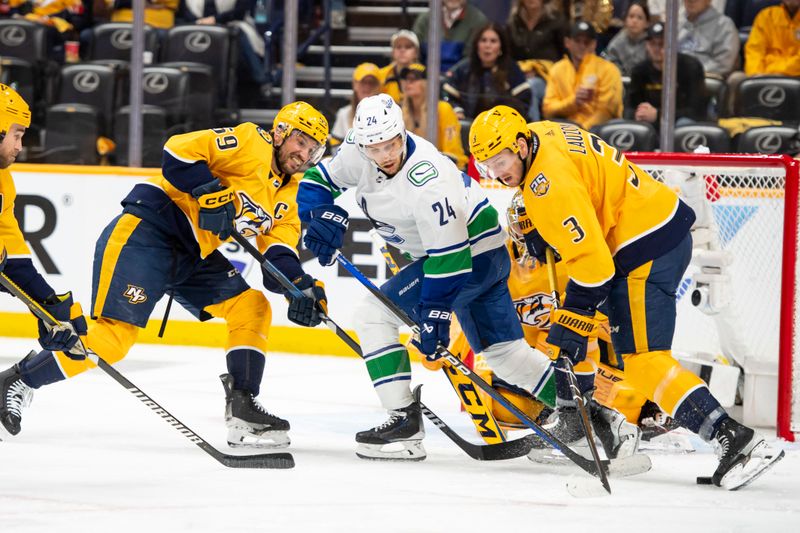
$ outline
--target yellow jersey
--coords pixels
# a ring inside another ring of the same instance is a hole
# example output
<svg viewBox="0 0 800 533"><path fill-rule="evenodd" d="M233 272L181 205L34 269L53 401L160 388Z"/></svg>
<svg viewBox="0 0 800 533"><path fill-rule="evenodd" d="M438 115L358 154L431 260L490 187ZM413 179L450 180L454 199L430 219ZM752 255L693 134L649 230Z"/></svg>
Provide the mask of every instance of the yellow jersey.
<svg viewBox="0 0 800 533"><path fill-rule="evenodd" d="M300 232L300 221L295 200L300 177L273 173L272 167L274 148L270 134L253 123L244 123L232 128L222 128L196 131L171 137L164 146L165 155L162 175L151 179L148 183L163 191L188 220L194 237L200 248L200 257L207 257L223 243L218 236L199 227L199 204L191 193L192 189L217 177L223 186L230 187L235 193L234 202L236 213L235 228L246 237L255 237L259 250L263 253L275 245L286 247L296 256ZM126 204L147 202L137 201L137 196L144 196L146 191L137 193L135 188L125 201Z"/></svg>
<svg viewBox="0 0 800 533"><path fill-rule="evenodd" d="M14 213L14 207L16 199L16 190L14 182L10 172L7 168L0 170L0 245L4 245L9 259L18 258L27 258L31 256L31 252L26 243Z"/></svg>
<svg viewBox="0 0 800 533"><path fill-rule="evenodd" d="M693 212L672 190L626 159L623 154L592 134L573 125L545 121L529 124L532 139L533 159L521 185L526 209L535 227L546 241L558 251L571 281L590 291L604 287L618 271L624 274L674 248L688 233L695 216Z"/></svg>

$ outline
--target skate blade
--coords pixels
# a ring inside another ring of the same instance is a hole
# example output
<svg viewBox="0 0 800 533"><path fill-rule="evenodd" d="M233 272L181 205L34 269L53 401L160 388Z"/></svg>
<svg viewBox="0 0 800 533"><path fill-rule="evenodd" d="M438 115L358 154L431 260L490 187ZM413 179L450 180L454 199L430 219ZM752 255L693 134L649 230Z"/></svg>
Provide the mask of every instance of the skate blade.
<svg viewBox="0 0 800 533"><path fill-rule="evenodd" d="M571 462L568 458L559 451L550 447L545 448L532 448L526 457L531 461L540 464L562 464ZM587 459L594 460L585 438L574 443L566 444L575 452Z"/></svg>
<svg viewBox="0 0 800 533"><path fill-rule="evenodd" d="M279 449L288 447L290 444L290 439L286 431L267 431L258 434L242 431L236 428L230 428L227 436L228 445L233 448Z"/></svg>
<svg viewBox="0 0 800 533"><path fill-rule="evenodd" d="M652 454L687 454L695 452L697 450L688 436L674 431L672 431L654 437L648 440L643 440L640 444L640 450Z"/></svg>
<svg viewBox="0 0 800 533"><path fill-rule="evenodd" d="M639 453L632 456L612 459L603 462L608 466L608 473L609 477L616 478L628 477L645 473L652 469L652 462L649 456ZM571 466L576 466L572 461L562 454L558 453L547 456L540 456L538 460L531 459L530 454L528 458L539 464ZM601 487L601 490L606 490Z"/></svg>
<svg viewBox="0 0 800 533"><path fill-rule="evenodd" d="M417 441L408 441L396 442L385 444L370 444L360 443L356 451L356 455L360 458L370 460L397 461L423 461L426 457L426 452L421 440Z"/></svg>
<svg viewBox="0 0 800 533"><path fill-rule="evenodd" d="M720 486L726 490L733 491L738 490L750 484L762 475L785 456L785 452L769 449L766 442L762 442L754 448L748 461L739 464L724 475L720 482Z"/></svg>

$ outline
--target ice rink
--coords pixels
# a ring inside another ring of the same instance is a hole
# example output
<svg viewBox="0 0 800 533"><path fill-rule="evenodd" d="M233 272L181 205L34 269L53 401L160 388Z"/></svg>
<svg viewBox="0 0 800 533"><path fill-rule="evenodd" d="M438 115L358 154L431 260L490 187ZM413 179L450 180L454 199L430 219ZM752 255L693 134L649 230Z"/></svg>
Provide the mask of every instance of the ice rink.
<svg viewBox="0 0 800 533"><path fill-rule="evenodd" d="M752 485L736 493L695 484L695 476L711 474L716 464L712 450L695 439L698 451L688 454L652 454L653 470L640 476L611 480L612 496L576 500L564 490L567 479L588 476L574 467L533 464L525 458L489 463L472 460L433 426L427 423L427 460L417 463L368 462L355 457L354 433L385 421L362 362L355 358L270 354L260 399L267 409L289 420L296 467L290 470L228 470L188 441L100 370L39 390L24 415L22 432L14 441L0 443L0 532L125 532L373 531L377 533L429 531L536 532L704 532L795 531L800 523L800 446L777 442L787 450L787 457ZM138 345L118 367L131 381L213 445L227 452L223 419L224 393L217 375L225 371L225 359L221 349ZM423 383L423 401L469 440L479 441L467 417L458 412L457 398L443 376L414 365L414 384ZM35 340L3 339L0 360L3 370L37 345Z"/></svg>

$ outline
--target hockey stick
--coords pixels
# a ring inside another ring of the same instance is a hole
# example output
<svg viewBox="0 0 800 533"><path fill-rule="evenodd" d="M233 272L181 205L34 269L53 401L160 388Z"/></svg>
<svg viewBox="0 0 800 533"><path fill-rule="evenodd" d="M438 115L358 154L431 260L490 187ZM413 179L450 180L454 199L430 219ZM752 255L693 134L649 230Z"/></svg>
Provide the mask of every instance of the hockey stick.
<svg viewBox="0 0 800 533"><path fill-rule="evenodd" d="M284 469L294 467L294 459L290 453L259 454L253 455L229 455L219 451L181 422L168 411L135 385L98 355L85 347L80 339L80 348L86 356L116 381L157 414L171 426L201 449L226 467L237 468L261 468ZM45 309L27 294L2 272L0 272L0 283L12 294L25 303L34 315L50 326L59 326L59 322Z"/></svg>
<svg viewBox="0 0 800 533"><path fill-rule="evenodd" d="M482 456L484 460L498 460L519 457L526 454L530 451L532 444L526 441L525 445L517 442L520 440L490 444L480 446L469 443L460 437L449 427L445 429L437 424L440 429L457 445L471 457L481 460L476 455ZM244 248L261 266L271 276L286 290L296 297L303 296L302 292L276 267L248 241L239 232L234 232L231 237ZM364 357L359 344L325 314L320 313L326 325L360 357ZM430 415L441 421L438 417L425 407L425 409ZM480 450L475 450L476 446Z"/></svg>
<svg viewBox="0 0 800 533"><path fill-rule="evenodd" d="M594 438L585 403L576 379L571 360L564 355L559 355L559 359L562 363L569 383L570 390L579 412L585 435L592 457L597 467L602 484L608 493L612 492L609 484L606 470L602 465ZM553 308L556 309L560 306L560 296L558 291L554 251L549 245L546 249L546 263L551 294Z"/></svg>
<svg viewBox="0 0 800 533"><path fill-rule="evenodd" d="M506 436L493 414L487 407L469 379L448 366L441 363L440 367L459 398L461 404L471 419L479 435L489 444L494 444L507 441ZM368 232L374 243L379 249L387 266L393 275L397 274L400 270L382 238L378 234L374 228Z"/></svg>
<svg viewBox="0 0 800 533"><path fill-rule="evenodd" d="M437 353L449 364L464 375L501 405L512 413L541 438L557 449L585 471L599 477L601 472L605 473L604 466L599 466L594 462L588 460L573 450L538 424L494 389L490 385L444 347L440 345L437 349ZM419 333L419 327L401 308L379 289L367 278L348 260L339 252L335 258L380 301L410 328L415 333Z"/></svg>

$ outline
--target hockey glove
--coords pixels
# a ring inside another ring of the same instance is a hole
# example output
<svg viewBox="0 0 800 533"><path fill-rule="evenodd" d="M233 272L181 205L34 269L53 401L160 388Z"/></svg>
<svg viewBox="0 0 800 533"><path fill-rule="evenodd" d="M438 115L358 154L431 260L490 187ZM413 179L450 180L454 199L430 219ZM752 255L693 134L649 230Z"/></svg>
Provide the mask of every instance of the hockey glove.
<svg viewBox="0 0 800 533"><path fill-rule="evenodd" d="M557 347L560 354L567 356L574 365L586 359L588 342L590 337L597 337L598 331L598 323L594 318L594 314L578 308L558 308L553 314L553 321L547 338L547 342Z"/></svg>
<svg viewBox="0 0 800 533"><path fill-rule="evenodd" d="M79 337L87 335L87 323L84 317L80 303L74 303L71 292L59 295L54 294L48 297L43 303L43 307L60 323L56 326L51 326L39 320L38 325L40 345L46 350L63 352L73 360L85 360L85 355L77 345Z"/></svg>
<svg viewBox="0 0 800 533"><path fill-rule="evenodd" d="M534 229L527 233L523 234L523 237L528 254L537 260L542 265L546 264L546 249L550 246L541 236L538 230ZM557 263L561 258L554 249L554 256Z"/></svg>
<svg viewBox="0 0 800 533"><path fill-rule="evenodd" d="M192 190L191 194L198 201L200 208L198 222L199 227L216 235L223 241L227 240L234 230L235 208L233 203L234 193L232 189L224 187L217 178Z"/></svg>
<svg viewBox="0 0 800 533"><path fill-rule="evenodd" d="M323 313L327 314L327 298L324 289L324 284L320 281L315 279L308 274L305 274L293 281L294 285L303 292L304 297L294 297L287 291L286 296L289 301L289 306L287 316L289 320L297 324L308 327L314 327L321 323L320 309Z"/></svg>
<svg viewBox="0 0 800 533"><path fill-rule="evenodd" d="M426 357L430 361L435 361L441 357L437 352L437 347L440 344L446 348L450 342L450 335L449 335L452 312L434 304L421 303L416 308L414 314L418 317L419 331L419 339L413 338L412 342Z"/></svg>
<svg viewBox="0 0 800 533"><path fill-rule="evenodd" d="M342 247L344 235L348 228L349 220L347 211L336 205L330 204L317 207L309 211L311 217L304 239L304 244L318 259L321 265L326 266L331 265L334 261L334 256L337 250Z"/></svg>

